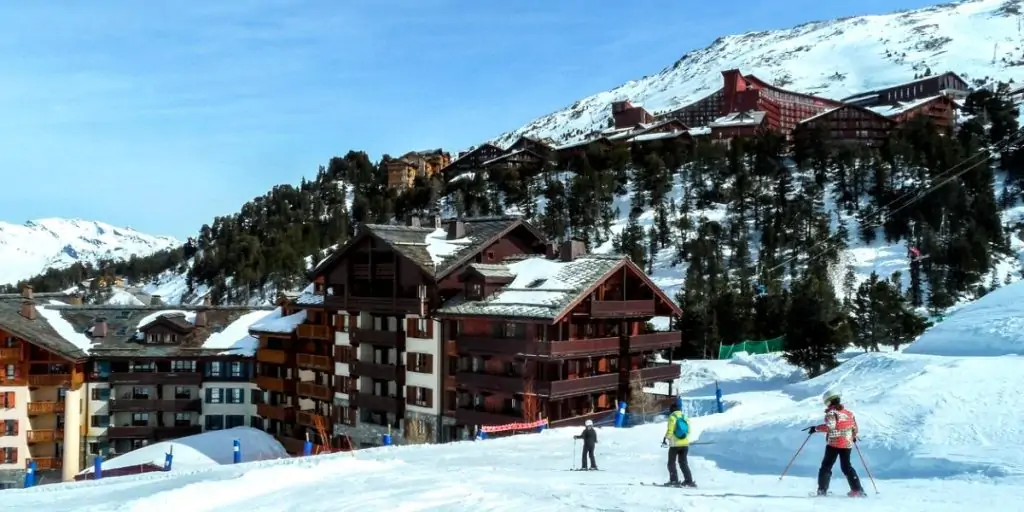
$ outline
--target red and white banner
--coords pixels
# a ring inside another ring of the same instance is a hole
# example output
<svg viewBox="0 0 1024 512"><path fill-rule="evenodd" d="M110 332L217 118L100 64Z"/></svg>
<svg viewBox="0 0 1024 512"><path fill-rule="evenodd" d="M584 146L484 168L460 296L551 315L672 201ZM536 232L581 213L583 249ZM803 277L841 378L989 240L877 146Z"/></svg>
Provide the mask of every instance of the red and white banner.
<svg viewBox="0 0 1024 512"><path fill-rule="evenodd" d="M487 433L502 432L513 430L520 430L535 429L539 427L548 425L548 419L542 419L533 422L513 423L503 425L481 426L480 430Z"/></svg>

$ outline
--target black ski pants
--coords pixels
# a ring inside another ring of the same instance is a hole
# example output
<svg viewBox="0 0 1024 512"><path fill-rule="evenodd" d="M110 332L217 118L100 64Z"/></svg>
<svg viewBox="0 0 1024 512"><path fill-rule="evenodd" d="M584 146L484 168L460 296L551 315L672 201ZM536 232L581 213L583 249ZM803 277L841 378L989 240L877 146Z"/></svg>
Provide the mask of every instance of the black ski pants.
<svg viewBox="0 0 1024 512"><path fill-rule="evenodd" d="M826 446L824 455L818 477L818 487L819 491L827 491L829 487L832 474L832 469L837 459L840 461L840 467L849 484L851 491L863 491L859 478L851 462L852 448L838 448L830 446Z"/></svg>
<svg viewBox="0 0 1024 512"><path fill-rule="evenodd" d="M693 482L692 475L687 460L689 446L683 446L681 447L670 447L668 451L668 461L667 466L670 478L670 482L678 482L678 473L676 467L677 463L683 474L684 482L689 483Z"/></svg>
<svg viewBox="0 0 1024 512"><path fill-rule="evenodd" d="M584 444L582 452L581 462L581 466L584 470L588 468L587 460L589 456L590 467L596 469L597 465L595 459L594 451L595 447L591 445Z"/></svg>

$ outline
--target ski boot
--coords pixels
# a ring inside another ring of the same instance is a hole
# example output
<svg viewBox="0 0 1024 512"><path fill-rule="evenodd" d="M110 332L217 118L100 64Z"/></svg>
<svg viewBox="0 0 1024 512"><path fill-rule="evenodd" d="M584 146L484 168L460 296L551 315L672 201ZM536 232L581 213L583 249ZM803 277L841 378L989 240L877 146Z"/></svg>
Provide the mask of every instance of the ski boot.
<svg viewBox="0 0 1024 512"><path fill-rule="evenodd" d="M866 493L862 490L852 490L848 492L847 496L850 497L861 497L859 498L867 497Z"/></svg>
<svg viewBox="0 0 1024 512"><path fill-rule="evenodd" d="M682 487L696 488L697 484L695 482L689 481L691 482L683 482L679 485Z"/></svg>

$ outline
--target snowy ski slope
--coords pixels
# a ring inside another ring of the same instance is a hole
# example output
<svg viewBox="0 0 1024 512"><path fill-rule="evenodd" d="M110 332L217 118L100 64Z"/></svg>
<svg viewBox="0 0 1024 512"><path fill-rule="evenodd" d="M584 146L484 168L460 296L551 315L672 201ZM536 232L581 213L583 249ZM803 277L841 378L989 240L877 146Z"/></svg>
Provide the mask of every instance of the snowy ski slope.
<svg viewBox="0 0 1024 512"><path fill-rule="evenodd" d="M511 438L433 446L396 447L284 461L266 461L187 472L113 478L97 482L44 486L33 489L0 491L0 510L120 512L164 510L168 505L195 512L232 510L301 512L362 510L368 507L399 511L543 511L588 510L789 511L822 510L822 499L810 498L824 439L814 436L787 475L781 482L778 475L806 436L800 429L822 420L821 394L828 389L839 389L861 424L861 447L880 491L877 495L859 459L855 464L871 497L860 501L840 496L825 498L831 510L901 511L1019 510L1019 498L1024 495L1024 434L1020 411L1024 410L1024 364L1016 353L1020 338L1013 321L1024 313L1024 283L1014 283L962 309L902 353L846 354L847 359L838 369L806 382L777 355L740 356L728 361L687 361L679 384L686 397L707 395L719 381L731 406L724 414L693 418L692 466L699 490L644 488L635 484L666 480L661 423L626 429L600 428L597 455L602 472L567 472L575 464L574 429L559 429ZM832 491L844 494L847 486L835 468ZM974 348L970 356L944 356L965 343Z"/></svg>

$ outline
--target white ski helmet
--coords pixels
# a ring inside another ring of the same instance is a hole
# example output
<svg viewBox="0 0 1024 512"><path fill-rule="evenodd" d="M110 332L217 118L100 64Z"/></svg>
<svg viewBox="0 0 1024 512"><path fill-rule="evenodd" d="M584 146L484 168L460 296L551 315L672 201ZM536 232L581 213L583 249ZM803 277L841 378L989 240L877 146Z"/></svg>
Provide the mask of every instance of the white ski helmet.
<svg viewBox="0 0 1024 512"><path fill-rule="evenodd" d="M823 402L827 405L833 401L833 399L837 401L841 399L838 391L831 390L824 393L823 398Z"/></svg>
<svg viewBox="0 0 1024 512"><path fill-rule="evenodd" d="M592 427L593 425L593 421L589 419L585 421L585 426L588 427Z"/></svg>

